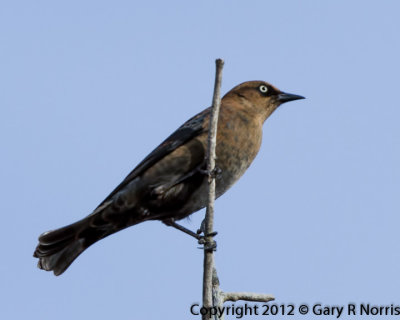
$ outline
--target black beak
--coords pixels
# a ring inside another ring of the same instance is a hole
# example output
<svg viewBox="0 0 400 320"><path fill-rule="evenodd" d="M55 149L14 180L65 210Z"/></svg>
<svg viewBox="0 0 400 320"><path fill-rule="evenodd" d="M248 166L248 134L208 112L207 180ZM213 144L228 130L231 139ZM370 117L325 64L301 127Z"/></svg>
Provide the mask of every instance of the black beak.
<svg viewBox="0 0 400 320"><path fill-rule="evenodd" d="M287 102L301 99L305 99L305 97L298 95L282 92L278 94L278 98L277 100L282 103L283 103Z"/></svg>

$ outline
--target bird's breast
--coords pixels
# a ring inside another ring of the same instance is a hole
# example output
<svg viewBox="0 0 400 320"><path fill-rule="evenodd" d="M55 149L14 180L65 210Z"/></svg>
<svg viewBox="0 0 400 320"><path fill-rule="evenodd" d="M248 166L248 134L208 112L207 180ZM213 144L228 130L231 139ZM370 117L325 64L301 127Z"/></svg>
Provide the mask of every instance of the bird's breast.
<svg viewBox="0 0 400 320"><path fill-rule="evenodd" d="M217 134L216 155L216 165L221 171L216 180L216 197L220 196L224 193L241 177L252 162L257 154L261 145L262 131L262 122L259 123L252 118L248 118L245 114L229 113L225 110L221 110L219 118ZM202 183L197 190L193 192L188 200L178 213L179 217L182 218L206 206L208 198L208 185L207 178L204 178ZM203 143L207 147L207 132L199 138Z"/></svg>
<svg viewBox="0 0 400 320"><path fill-rule="evenodd" d="M262 137L262 125L246 117L246 115L239 115L228 120L223 118L218 126L216 153L216 165L221 171L221 175L217 181L217 196L221 195L226 191L243 175L254 159L260 149Z"/></svg>

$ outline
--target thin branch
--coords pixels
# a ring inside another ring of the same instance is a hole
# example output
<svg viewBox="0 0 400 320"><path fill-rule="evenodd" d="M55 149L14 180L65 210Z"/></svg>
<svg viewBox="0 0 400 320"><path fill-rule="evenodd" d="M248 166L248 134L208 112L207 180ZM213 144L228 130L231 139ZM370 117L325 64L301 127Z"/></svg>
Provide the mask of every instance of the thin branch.
<svg viewBox="0 0 400 320"><path fill-rule="evenodd" d="M215 154L217 130L219 111L221 102L220 95L220 90L222 79L222 69L225 62L221 59L216 59L216 72L212 107L209 127L208 144L208 162L207 164L209 188L208 193L208 203L205 218L205 224L204 233L205 237L204 252L203 295L203 307L210 307L213 305L212 292L212 279L214 264L214 259L213 248L214 242L212 234L213 230L215 191L215 176L213 173L215 166ZM204 315L203 318L207 318Z"/></svg>
<svg viewBox="0 0 400 320"><path fill-rule="evenodd" d="M261 302L267 302L275 300L274 296L266 294L261 294L249 292L221 292L222 297L222 301L224 302L228 301L232 301L234 302L240 300L250 301Z"/></svg>
<svg viewBox="0 0 400 320"><path fill-rule="evenodd" d="M213 267L212 284L212 293L213 307L219 308L220 310L223 308L223 304L224 304L222 292L220 289L220 284L216 269L217 268ZM220 320L224 320L224 314L223 314L218 317L216 314L213 319Z"/></svg>
<svg viewBox="0 0 400 320"><path fill-rule="evenodd" d="M202 228L205 236L204 253L203 288L203 307L208 309L212 307L222 308L225 301L236 301L240 300L260 302L268 302L276 299L271 295L246 292L225 292L221 291L218 276L214 264L214 253L215 243L213 239L214 234L213 231L214 209L216 183L215 182L215 160L216 156L215 152L219 111L221 102L220 95L220 89L222 78L222 69L225 62L221 59L216 59L216 71L213 100L209 125L208 146L208 159L207 163L208 181L209 186L208 191L208 202L204 224ZM220 315L214 315L214 319L223 320L224 314ZM209 320L207 313L202 316L202 320Z"/></svg>

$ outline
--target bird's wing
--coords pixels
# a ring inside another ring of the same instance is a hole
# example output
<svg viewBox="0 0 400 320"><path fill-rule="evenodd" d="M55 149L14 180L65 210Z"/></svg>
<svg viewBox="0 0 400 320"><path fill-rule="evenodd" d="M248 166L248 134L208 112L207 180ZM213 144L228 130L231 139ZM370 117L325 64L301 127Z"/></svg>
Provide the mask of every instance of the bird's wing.
<svg viewBox="0 0 400 320"><path fill-rule="evenodd" d="M205 119L210 115L210 109L209 107L187 121L173 133L157 147L142 161L128 175L107 197L97 208L101 207L106 203L118 192L122 189L134 179L139 176L169 154L185 143L204 132L204 125Z"/></svg>

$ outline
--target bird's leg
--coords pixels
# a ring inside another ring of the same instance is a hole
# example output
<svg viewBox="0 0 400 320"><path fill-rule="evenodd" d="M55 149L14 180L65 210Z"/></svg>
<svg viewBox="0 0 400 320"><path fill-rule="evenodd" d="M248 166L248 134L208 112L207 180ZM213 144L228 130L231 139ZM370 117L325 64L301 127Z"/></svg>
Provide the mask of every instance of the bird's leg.
<svg viewBox="0 0 400 320"><path fill-rule="evenodd" d="M215 231L208 234L205 234L205 219L203 219L203 221L201 223L200 227L197 231L198 236L199 235L204 234L203 237L204 238L205 236L209 236L213 237L217 235L219 233Z"/></svg>
<svg viewBox="0 0 400 320"><path fill-rule="evenodd" d="M205 219L203 219L201 223L200 227L197 231L197 234L201 234L204 233L205 229Z"/></svg>
<svg viewBox="0 0 400 320"><path fill-rule="evenodd" d="M217 233L218 232L213 232L209 234L205 235L201 235L204 234L204 219L201 225L200 229L198 229L196 233L190 230L175 222L174 218L163 219L162 221L165 225L173 227L197 239L199 244L203 244L206 245L205 237L208 236L214 237ZM216 246L216 242L214 241L213 240L213 244L206 246L206 249L211 249L215 250Z"/></svg>
<svg viewBox="0 0 400 320"><path fill-rule="evenodd" d="M211 243L207 243L206 239L204 238L208 237L212 237L216 236L219 233L215 231L208 234L205 234L205 219L203 219L201 223L200 227L197 231L197 234L203 234L199 240L199 244L203 244L205 250L211 250L216 251L216 247L217 247L216 241L213 240L213 238Z"/></svg>
<svg viewBox="0 0 400 320"><path fill-rule="evenodd" d="M165 224L165 225L173 227L195 238L200 241L203 237L198 233L196 233L190 230L175 222L176 221L172 218L168 218L170 219L165 219L161 221Z"/></svg>

